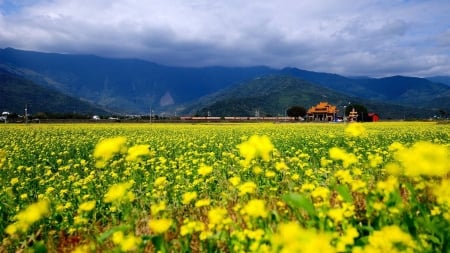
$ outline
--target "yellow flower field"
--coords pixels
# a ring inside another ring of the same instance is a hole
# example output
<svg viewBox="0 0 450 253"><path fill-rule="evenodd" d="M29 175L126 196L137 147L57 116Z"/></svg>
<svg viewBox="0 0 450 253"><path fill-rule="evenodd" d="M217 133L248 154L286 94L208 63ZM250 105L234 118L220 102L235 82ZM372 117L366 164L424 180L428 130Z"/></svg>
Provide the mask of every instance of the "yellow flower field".
<svg viewBox="0 0 450 253"><path fill-rule="evenodd" d="M312 123L290 124L259 123L229 124L134 124L0 125L0 214L2 218L0 225L0 252L164 252L437 252L450 252L450 125L430 122L379 122L375 123L327 124Z"/></svg>

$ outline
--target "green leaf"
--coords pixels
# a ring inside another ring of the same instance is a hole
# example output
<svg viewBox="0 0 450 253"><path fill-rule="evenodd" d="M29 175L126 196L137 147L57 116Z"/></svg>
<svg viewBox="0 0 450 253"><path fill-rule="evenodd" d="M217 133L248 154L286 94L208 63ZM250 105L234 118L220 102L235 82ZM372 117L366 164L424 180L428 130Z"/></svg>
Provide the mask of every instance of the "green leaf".
<svg viewBox="0 0 450 253"><path fill-rule="evenodd" d="M167 251L165 247L164 240L163 236L159 235L152 237L152 239L151 239L153 244L157 250L157 251L162 253L166 253Z"/></svg>
<svg viewBox="0 0 450 253"><path fill-rule="evenodd" d="M285 195L282 198L290 207L295 208L302 209L307 212L310 216L314 216L316 212L313 204L310 198L300 194L296 193L289 193Z"/></svg>
<svg viewBox="0 0 450 253"><path fill-rule="evenodd" d="M335 188L338 193L343 197L346 202L353 202L353 198L351 194L350 190L347 185L343 185L339 184L341 185L337 185L337 187Z"/></svg>
<svg viewBox="0 0 450 253"><path fill-rule="evenodd" d="M47 249L44 243L42 242L36 242L38 243L34 244L32 248L34 253L47 253Z"/></svg>

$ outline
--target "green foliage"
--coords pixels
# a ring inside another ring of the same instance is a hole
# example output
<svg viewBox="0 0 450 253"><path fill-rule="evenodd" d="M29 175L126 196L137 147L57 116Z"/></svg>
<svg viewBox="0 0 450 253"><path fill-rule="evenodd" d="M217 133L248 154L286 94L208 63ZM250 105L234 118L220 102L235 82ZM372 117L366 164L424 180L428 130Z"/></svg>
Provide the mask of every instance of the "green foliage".
<svg viewBox="0 0 450 253"><path fill-rule="evenodd" d="M357 110L358 116L357 121L361 122L364 121L368 121L368 112L367 108L363 105L359 104L351 104L347 106L345 110L345 115L346 113L347 117L354 108L356 112Z"/></svg>
<svg viewBox="0 0 450 253"><path fill-rule="evenodd" d="M288 109L287 110L287 116L291 117L295 117L297 120L300 117L304 117L306 115L307 111L304 107L298 106L293 106Z"/></svg>

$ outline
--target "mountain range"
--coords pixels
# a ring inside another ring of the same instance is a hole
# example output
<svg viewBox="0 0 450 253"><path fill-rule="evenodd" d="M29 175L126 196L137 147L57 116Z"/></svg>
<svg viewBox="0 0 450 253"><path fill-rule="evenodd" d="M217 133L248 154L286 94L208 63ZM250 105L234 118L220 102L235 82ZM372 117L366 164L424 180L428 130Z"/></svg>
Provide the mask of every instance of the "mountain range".
<svg viewBox="0 0 450 253"><path fill-rule="evenodd" d="M371 111L375 111L383 118L402 118L406 117L423 118L444 112L450 112L450 77L437 77L423 78L399 76L380 78L358 77L347 77L335 74L308 71L295 68L276 69L263 66L247 67L221 67L217 66L193 68L165 66L137 59L112 59L89 55L76 55L35 52L8 48L0 50L0 86L10 88L0 90L0 110L15 110L28 101L33 104L36 111L74 111L78 113L93 113L148 114L151 109L157 114L162 113L182 115L201 115L207 113L217 116L252 116L256 112L262 115L280 115L290 106L299 105L307 108L321 101L327 101L341 107L353 103L363 104ZM58 93L66 98L52 99L48 98ZM28 90L28 100L19 92L24 89ZM57 106L51 105L54 101L64 101ZM33 86L27 89L18 84ZM14 81L3 81L8 78Z"/></svg>

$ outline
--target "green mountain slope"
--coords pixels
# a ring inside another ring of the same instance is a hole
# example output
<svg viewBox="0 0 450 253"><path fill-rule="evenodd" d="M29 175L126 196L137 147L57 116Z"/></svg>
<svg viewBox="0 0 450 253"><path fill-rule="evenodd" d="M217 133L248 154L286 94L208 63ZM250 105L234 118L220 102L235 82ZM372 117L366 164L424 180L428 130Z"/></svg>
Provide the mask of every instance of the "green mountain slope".
<svg viewBox="0 0 450 253"><path fill-rule="evenodd" d="M383 78L372 78L362 77L350 78L334 74L308 71L295 68L274 69L266 67L205 67L193 68L162 66L155 63L133 59L111 59L88 55L72 55L32 52L8 48L0 50L0 68L32 81L40 86L59 91L69 96L79 98L115 112L126 113L148 113L151 107L155 114L169 114L192 113L200 108L193 109L186 106L201 105L209 98L220 99L212 94L225 89L229 91L242 82L272 75L282 75L294 77L316 84L314 88L306 88L304 93L298 92L295 98L288 92L279 97L276 93L281 87L268 85L264 88L258 88L257 92L252 88L240 91L222 101L216 100L217 111L223 110L224 104L234 104L236 113L254 115L256 111L269 115L277 115L283 112L284 108L294 103L307 107L323 100L345 105L349 100L356 101L361 100L372 105L375 111L381 109L389 115L396 115L403 118L407 115L418 115L422 117L428 117L441 111L450 112L450 86L420 78L398 76ZM210 102L203 107L214 105ZM293 91L299 87L289 87Z"/></svg>
<svg viewBox="0 0 450 253"><path fill-rule="evenodd" d="M95 114L108 114L108 112L87 102L65 95L60 92L47 88L41 86L10 73L4 71L0 71L0 111L6 111L23 115L25 106L28 106L28 113L35 114L39 112L54 113L67 113L86 114L90 115Z"/></svg>
<svg viewBox="0 0 450 253"><path fill-rule="evenodd" d="M284 115L286 109L297 104L307 109L321 101L326 101L337 106L342 113L344 106L349 106L353 103L363 104L372 112L376 112L383 118L403 118L432 117L433 111L425 109L420 109L358 98L349 96L295 77L284 75L273 75L268 77L257 78L240 84L232 88L226 89L201 99L196 103L186 106L185 114L206 116L207 115L224 117L225 116L255 116L255 112L262 116L280 116Z"/></svg>
<svg viewBox="0 0 450 253"><path fill-rule="evenodd" d="M320 85L348 95L381 102L428 109L444 109L450 111L450 87L444 84L435 82L422 78L399 76L395 76L383 78L348 78L334 74L313 72L309 71L301 70L294 68L284 68L282 72ZM436 100L440 101L438 104Z"/></svg>
<svg viewBox="0 0 450 253"><path fill-rule="evenodd" d="M158 111L163 111L169 106L173 106L195 100L203 96L253 77L276 71L266 67L233 68L219 67L189 68L163 66L155 63L133 59L111 59L88 55L71 55L25 51L10 48L0 49L0 67L44 86L56 89L70 96L79 97L108 108L126 113L147 113L150 107Z"/></svg>

